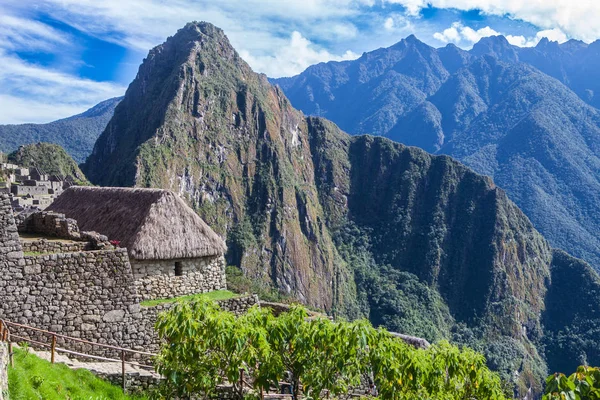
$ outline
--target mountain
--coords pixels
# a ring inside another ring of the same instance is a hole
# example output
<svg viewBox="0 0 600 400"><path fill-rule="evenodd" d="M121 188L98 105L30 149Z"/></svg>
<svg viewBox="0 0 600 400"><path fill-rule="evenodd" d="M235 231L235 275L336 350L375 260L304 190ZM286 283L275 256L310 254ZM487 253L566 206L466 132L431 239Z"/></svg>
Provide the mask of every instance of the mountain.
<svg viewBox="0 0 600 400"><path fill-rule="evenodd" d="M119 97L103 101L85 112L71 117L44 124L0 125L0 151L8 153L16 150L22 145L41 142L54 143L63 147L78 163L83 162L90 153L98 136L102 133L113 114L115 107L123 98Z"/></svg>
<svg viewBox="0 0 600 400"><path fill-rule="evenodd" d="M38 143L19 147L19 149L8 155L8 161L17 165L25 167L37 167L46 174L64 176L70 176L81 183L84 184L88 183L87 179L74 160L66 152L61 146L55 144L45 143Z"/></svg>
<svg viewBox="0 0 600 400"><path fill-rule="evenodd" d="M478 55L490 54L490 42L497 42L496 48L502 51L494 51L496 57L503 61L512 63L519 62L526 63L555 78L575 92L582 100L596 108L600 108L600 71L598 67L600 63L600 39L588 45L581 41L573 40L560 44L544 38L534 47L526 47L522 48L510 45L503 36L482 39L471 52Z"/></svg>
<svg viewBox="0 0 600 400"><path fill-rule="evenodd" d="M585 263L553 249L518 208L489 178L478 174L447 156L438 156L379 137L348 135L326 119L305 116L292 107L280 88L270 85L266 77L252 72L219 29L207 23L190 23L161 45L151 50L83 167L90 180L95 184L168 188L179 192L215 230L228 239L228 262L241 268L247 276L331 313L352 318L365 317L390 329L435 340L446 338L475 347L487 354L489 363L524 392L531 386L538 391L548 368L568 370L584 356L589 362L600 362L599 345L595 329L600 325L600 277ZM431 70L432 79L422 89L435 93L447 79L440 64ZM570 307L575 299L561 300L565 290L577 285L581 287L577 300L587 307ZM418 74L415 66L405 65L405 70ZM580 346L563 346L577 339ZM559 348L561 357L550 357ZM423 50L423 58L434 57Z"/></svg>
<svg viewBox="0 0 600 400"><path fill-rule="evenodd" d="M438 49L431 48L412 36L389 48L376 50L353 61L323 63L311 67L296 77L271 80L282 88L293 104L309 115L326 116L352 134L373 133L438 154L449 154L480 173L488 175L501 186L555 247L562 248L600 268L600 111L583 101L577 93L593 92L600 59L593 58L595 46L572 41L561 45L543 40L534 48L513 47L503 36L484 38L468 52L451 45ZM590 82L582 86L587 74Z"/></svg>

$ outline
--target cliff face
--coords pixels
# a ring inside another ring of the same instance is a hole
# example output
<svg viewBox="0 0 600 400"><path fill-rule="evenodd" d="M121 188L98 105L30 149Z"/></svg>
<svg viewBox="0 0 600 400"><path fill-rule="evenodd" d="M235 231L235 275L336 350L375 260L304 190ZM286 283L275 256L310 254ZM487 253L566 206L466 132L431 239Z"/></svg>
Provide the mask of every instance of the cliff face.
<svg viewBox="0 0 600 400"><path fill-rule="evenodd" d="M553 289L553 271L563 271L564 267L554 267L554 252L519 209L491 181L446 156L432 156L418 149L370 136L351 137L323 118L307 118L291 107L285 96L262 75L255 74L233 49L220 29L205 23L192 23L151 51L84 167L94 184L162 187L178 191L217 232L228 238L228 262L240 266L247 275L313 305L351 317L368 316L373 322L404 333L422 335L429 339L450 338L485 352L491 364L523 387L539 384L547 371L542 350L548 330L561 333L567 321L546 310L547 298L561 304ZM569 349L565 357L571 360L579 356Z"/></svg>

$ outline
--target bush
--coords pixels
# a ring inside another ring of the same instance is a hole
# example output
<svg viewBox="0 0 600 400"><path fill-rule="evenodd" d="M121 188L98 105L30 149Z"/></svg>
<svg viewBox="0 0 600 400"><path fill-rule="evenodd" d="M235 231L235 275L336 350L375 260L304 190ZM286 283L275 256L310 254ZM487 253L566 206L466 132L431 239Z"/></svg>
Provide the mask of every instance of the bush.
<svg viewBox="0 0 600 400"><path fill-rule="evenodd" d="M584 366L579 366L577 371L567 378L563 373L557 373L549 376L546 382L546 389L542 400L560 400L564 399L575 400L595 400L600 399L600 368L595 368Z"/></svg>

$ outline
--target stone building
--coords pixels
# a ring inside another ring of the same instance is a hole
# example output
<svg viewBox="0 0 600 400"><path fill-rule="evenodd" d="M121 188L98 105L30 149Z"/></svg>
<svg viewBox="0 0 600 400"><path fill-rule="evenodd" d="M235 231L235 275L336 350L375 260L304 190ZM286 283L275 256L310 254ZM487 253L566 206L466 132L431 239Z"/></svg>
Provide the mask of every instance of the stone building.
<svg viewBox="0 0 600 400"><path fill-rule="evenodd" d="M104 235L80 230L76 221L56 212L36 212L27 216L19 215L16 221L8 194L0 194L0 319L30 326L89 341L149 352L158 352L160 342L154 328L158 315L173 305L141 306L142 299L130 261L127 249L114 247ZM122 355L118 350L65 340L59 336L56 347L104 357L118 358ZM232 298L220 303L221 308L240 314L258 302L257 296L243 296ZM12 326L11 334L50 344L50 337L45 334ZM152 218L153 211L147 214Z"/></svg>
<svg viewBox="0 0 600 400"><path fill-rule="evenodd" d="M224 241L179 197L171 191L159 189L76 187L71 187L65 191L48 207L47 211L60 213L77 221L81 230L99 232L122 247L127 248L137 288L143 299L158 299L211 291L226 288L224 255L226 248Z"/></svg>

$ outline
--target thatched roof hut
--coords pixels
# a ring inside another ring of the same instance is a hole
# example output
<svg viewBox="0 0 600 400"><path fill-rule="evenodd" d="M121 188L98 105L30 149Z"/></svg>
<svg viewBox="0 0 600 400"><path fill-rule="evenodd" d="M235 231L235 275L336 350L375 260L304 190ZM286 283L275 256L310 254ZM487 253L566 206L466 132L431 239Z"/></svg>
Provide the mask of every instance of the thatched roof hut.
<svg viewBox="0 0 600 400"><path fill-rule="evenodd" d="M83 187L79 186L67 189L55 200L47 210L65 214L66 217L76 219L81 231L95 231L107 236L111 240L120 241L120 246L127 248L131 258L138 260L167 260L222 255L226 249L225 242L178 196L169 190L155 189L101 187Z"/></svg>

